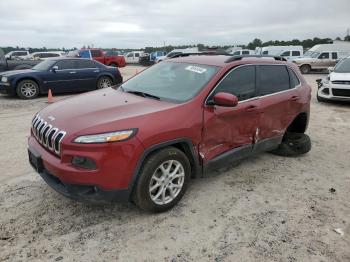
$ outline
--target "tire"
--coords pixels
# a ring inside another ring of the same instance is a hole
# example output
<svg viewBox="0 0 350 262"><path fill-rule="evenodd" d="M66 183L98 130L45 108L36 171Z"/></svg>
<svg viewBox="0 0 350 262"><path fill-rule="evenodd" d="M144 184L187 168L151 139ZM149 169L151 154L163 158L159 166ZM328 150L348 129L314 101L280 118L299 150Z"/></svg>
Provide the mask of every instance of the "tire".
<svg viewBox="0 0 350 262"><path fill-rule="evenodd" d="M20 81L17 85L16 92L19 98L20 97L22 99L31 99L36 98L39 94L39 88L38 84L34 81L29 79L27 79Z"/></svg>
<svg viewBox="0 0 350 262"><path fill-rule="evenodd" d="M300 72L301 70L302 74L306 74L310 73L311 69L310 65L302 65L300 68Z"/></svg>
<svg viewBox="0 0 350 262"><path fill-rule="evenodd" d="M113 86L113 81L110 77L106 76L103 76L99 78L97 82L97 89L101 89L106 88Z"/></svg>
<svg viewBox="0 0 350 262"><path fill-rule="evenodd" d="M146 159L140 172L140 176L134 189L133 194L133 199L137 206L146 211L151 212L163 212L168 210L175 206L178 203L185 193L191 173L191 168L190 163L186 155L178 149L173 147L167 147L152 154ZM172 186L176 184L176 188Z"/></svg>
<svg viewBox="0 0 350 262"><path fill-rule="evenodd" d="M278 148L270 152L272 153L281 156L297 156L305 154L311 150L311 141L309 136L303 133L286 133L286 134Z"/></svg>
<svg viewBox="0 0 350 262"><path fill-rule="evenodd" d="M327 102L327 99L324 98L319 96L318 94L318 90L317 93L316 97L318 102Z"/></svg>

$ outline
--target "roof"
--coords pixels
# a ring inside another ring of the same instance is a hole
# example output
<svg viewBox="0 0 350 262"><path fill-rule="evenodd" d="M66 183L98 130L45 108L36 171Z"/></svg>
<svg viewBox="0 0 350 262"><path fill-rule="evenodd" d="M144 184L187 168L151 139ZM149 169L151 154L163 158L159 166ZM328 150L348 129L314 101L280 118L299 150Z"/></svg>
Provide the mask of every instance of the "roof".
<svg viewBox="0 0 350 262"><path fill-rule="evenodd" d="M190 63L208 65L221 67L225 67L233 63L239 64L248 63L266 63L270 64L283 63L288 63L285 61L279 61L274 59L274 57L267 57L251 56L243 57L237 57L238 59L234 60L234 56L220 55L200 55L196 56L191 56L175 58L170 59L164 61L169 61L186 63ZM234 61L228 61L229 59Z"/></svg>

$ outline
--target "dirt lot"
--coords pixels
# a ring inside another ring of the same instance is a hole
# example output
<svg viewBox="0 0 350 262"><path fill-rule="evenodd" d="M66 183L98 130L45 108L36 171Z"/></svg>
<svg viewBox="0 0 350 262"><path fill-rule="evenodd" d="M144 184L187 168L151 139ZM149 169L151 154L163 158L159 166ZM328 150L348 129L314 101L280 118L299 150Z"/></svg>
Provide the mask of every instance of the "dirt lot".
<svg viewBox="0 0 350 262"><path fill-rule="evenodd" d="M204 178L193 180L184 198L177 207L166 213L156 215L144 213L131 204L99 206L91 206L71 201L51 190L29 165L27 160L26 141L32 116L46 104L46 98L42 97L33 101L24 101L0 95L0 143L2 152L0 156L0 261L111 261L115 260L126 261L350 261L350 104L318 103L313 92L311 121L307 133L312 137L313 149L307 156L292 158L279 157L267 153L244 161L238 166L206 174ZM126 77L136 72L137 67L127 67L122 70ZM315 79L324 75L308 75L307 79L316 91ZM340 227L344 232L343 236L333 231ZM61 96L54 99L65 98Z"/></svg>

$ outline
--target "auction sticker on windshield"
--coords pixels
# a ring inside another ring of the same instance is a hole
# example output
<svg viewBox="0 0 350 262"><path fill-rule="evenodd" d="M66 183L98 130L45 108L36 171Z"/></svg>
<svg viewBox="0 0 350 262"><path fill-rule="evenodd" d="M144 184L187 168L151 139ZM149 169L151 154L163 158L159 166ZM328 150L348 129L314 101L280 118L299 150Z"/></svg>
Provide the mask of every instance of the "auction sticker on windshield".
<svg viewBox="0 0 350 262"><path fill-rule="evenodd" d="M201 74L207 71L207 69L196 66L194 66L190 65L192 66L188 66L184 69Z"/></svg>

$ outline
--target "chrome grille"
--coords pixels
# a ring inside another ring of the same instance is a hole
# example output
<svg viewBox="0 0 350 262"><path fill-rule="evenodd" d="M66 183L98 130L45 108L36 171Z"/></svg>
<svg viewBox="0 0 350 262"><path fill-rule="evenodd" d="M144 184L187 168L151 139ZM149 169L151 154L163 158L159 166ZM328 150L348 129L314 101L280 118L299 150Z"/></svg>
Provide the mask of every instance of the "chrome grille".
<svg viewBox="0 0 350 262"><path fill-rule="evenodd" d="M66 132L58 129L45 121L38 115L37 115L33 118L32 123L32 131L37 141L44 147L58 155L60 155L61 149L61 142L66 134Z"/></svg>

